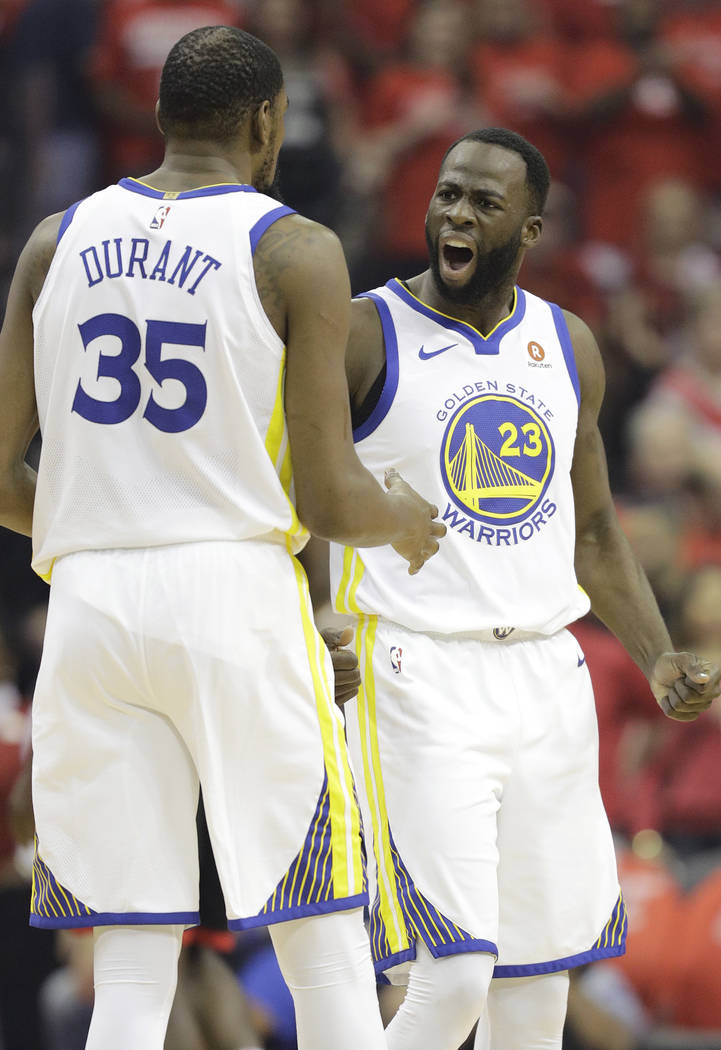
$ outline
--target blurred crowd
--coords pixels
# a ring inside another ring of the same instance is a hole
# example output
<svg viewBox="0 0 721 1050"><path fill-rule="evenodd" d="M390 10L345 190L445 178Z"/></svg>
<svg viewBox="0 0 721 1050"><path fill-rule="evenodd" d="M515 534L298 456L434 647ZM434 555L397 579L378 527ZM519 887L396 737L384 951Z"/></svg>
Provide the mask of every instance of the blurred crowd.
<svg viewBox="0 0 721 1050"><path fill-rule="evenodd" d="M18 252L36 222L122 176L150 172L163 154L153 118L159 72L171 44L192 27L220 23L239 25L266 40L281 57L290 101L281 160L281 189L287 204L335 229L344 244L355 291L426 269L424 214L441 158L449 143L476 126L506 126L520 132L545 152L553 177L541 244L529 255L520 277L524 287L581 315L599 338L608 376L602 421L611 481L626 532L654 587L676 644L721 662L721 0L0 0L0 287L3 303ZM640 672L599 624L590 619L574 627L586 653L598 700L601 787L617 841L621 879L631 916L629 955L573 974L566 1042L567 1050L696 1050L721 1048L721 710L717 706L691 726L671 723L657 709ZM42 644L46 586L29 572L29 542L3 531L0 553L0 1050L80 1050L93 994L86 937L27 930L28 852L15 846L9 817L21 826L32 685ZM202 1026L203 987L223 987L214 963L220 948L259 1046L287 1050L293 1046L292 1008L262 933L242 942L188 946L171 1050L231 1050L239 1045ZM234 997L219 995L215 1014Z"/></svg>

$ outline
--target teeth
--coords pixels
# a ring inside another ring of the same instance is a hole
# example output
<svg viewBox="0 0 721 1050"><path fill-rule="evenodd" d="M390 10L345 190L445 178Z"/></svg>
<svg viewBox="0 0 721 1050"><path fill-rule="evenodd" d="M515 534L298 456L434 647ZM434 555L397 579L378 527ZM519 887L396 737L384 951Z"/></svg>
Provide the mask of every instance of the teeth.
<svg viewBox="0 0 721 1050"><path fill-rule="evenodd" d="M468 248L470 247L467 242L461 239L452 237L447 239L444 243L448 246L463 248Z"/></svg>

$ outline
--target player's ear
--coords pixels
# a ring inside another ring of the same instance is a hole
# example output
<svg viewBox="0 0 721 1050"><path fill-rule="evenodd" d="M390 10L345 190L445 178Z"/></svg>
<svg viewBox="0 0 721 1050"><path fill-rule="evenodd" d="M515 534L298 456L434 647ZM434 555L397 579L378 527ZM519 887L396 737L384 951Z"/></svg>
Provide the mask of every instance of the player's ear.
<svg viewBox="0 0 721 1050"><path fill-rule="evenodd" d="M523 225L521 237L521 243L522 247L528 249L533 247L540 239L542 233L543 221L541 215L531 215L525 221Z"/></svg>
<svg viewBox="0 0 721 1050"><path fill-rule="evenodd" d="M164 131L162 125L160 121L160 104L159 99L156 102L154 111L156 127L157 127L163 137L164 137Z"/></svg>
<svg viewBox="0 0 721 1050"><path fill-rule="evenodd" d="M257 146L264 147L271 141L273 130L273 120L271 104L269 100L265 100L256 108L251 117L251 134Z"/></svg>

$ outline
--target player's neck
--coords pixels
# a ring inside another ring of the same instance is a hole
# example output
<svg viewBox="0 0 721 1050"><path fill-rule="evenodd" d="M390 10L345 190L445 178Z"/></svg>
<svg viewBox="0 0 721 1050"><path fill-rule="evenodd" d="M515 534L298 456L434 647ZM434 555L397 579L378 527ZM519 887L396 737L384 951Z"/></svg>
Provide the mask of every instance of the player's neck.
<svg viewBox="0 0 721 1050"><path fill-rule="evenodd" d="M460 303L446 297L438 290L431 271L427 270L422 274L410 279L406 282L413 295L435 310L472 326L483 335L487 335L512 312L515 300L515 275L510 276L502 285L481 296L476 302L469 304Z"/></svg>
<svg viewBox="0 0 721 1050"><path fill-rule="evenodd" d="M168 146L163 162L155 171L140 177L140 181L158 189L180 192L223 183L238 184L250 184L251 170L250 158L229 157L204 148L204 144L199 143L175 148Z"/></svg>

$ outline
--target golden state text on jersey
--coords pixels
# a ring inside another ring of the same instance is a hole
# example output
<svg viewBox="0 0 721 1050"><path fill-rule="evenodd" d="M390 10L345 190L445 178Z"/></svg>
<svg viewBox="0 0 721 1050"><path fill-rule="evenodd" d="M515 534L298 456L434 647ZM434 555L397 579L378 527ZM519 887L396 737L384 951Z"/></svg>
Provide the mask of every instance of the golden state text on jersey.
<svg viewBox="0 0 721 1050"><path fill-rule="evenodd" d="M416 630L450 633L492 629L501 625L548 634L583 614L589 601L576 582L574 567L575 525L571 476L580 391L568 329L561 309L516 287L509 314L487 335L421 302L403 282L395 280L368 293L381 320L386 353L386 377L375 407L353 433L359 457L380 481L386 468L393 465L426 499L436 504L448 531L439 552L417 577L408 577L403 563L393 551L377 548L357 552L335 548L331 555L331 570L336 606L340 612L378 615Z"/></svg>

